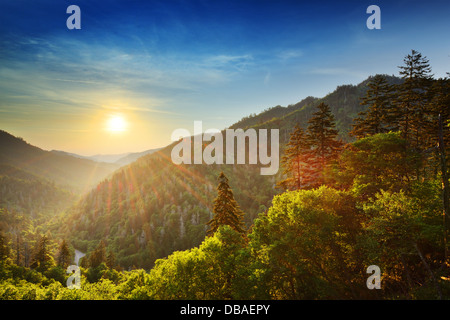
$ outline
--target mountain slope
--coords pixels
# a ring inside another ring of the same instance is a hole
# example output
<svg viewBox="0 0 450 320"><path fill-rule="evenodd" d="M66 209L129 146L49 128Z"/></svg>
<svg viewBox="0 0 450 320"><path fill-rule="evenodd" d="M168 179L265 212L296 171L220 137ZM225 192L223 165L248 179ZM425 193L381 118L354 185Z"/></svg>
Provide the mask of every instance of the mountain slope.
<svg viewBox="0 0 450 320"><path fill-rule="evenodd" d="M371 80L372 76L356 85L343 85L339 86L332 92L322 98L308 97L297 103L286 107L278 106L267 109L259 114L246 117L231 126L232 129L240 128L244 129L249 128L266 128L268 129L275 128L280 130L280 142L285 143L289 140L289 135L293 127L297 124L304 128L307 128L307 122L310 118L316 106L322 102L329 105L331 110L335 117L336 121L336 126L339 132L340 137L345 141L351 140L347 133L351 130L352 122L359 112L363 111L368 107L360 104L361 99L366 93L368 88L366 84ZM389 84L400 84L403 80L395 76L384 75Z"/></svg>
<svg viewBox="0 0 450 320"><path fill-rule="evenodd" d="M51 182L45 179L19 169L10 165L0 164L0 208L5 208L9 211L14 211L34 219L42 215L52 216L66 209L76 198L74 194L57 186L54 182Z"/></svg>
<svg viewBox="0 0 450 320"><path fill-rule="evenodd" d="M64 154L59 154L43 150L29 144L22 139L0 130L0 164L11 165L19 169L21 169L38 176L43 177L62 186L67 186L75 189L79 191L93 186L119 167L119 165L115 164L100 163L85 159L80 159Z"/></svg>

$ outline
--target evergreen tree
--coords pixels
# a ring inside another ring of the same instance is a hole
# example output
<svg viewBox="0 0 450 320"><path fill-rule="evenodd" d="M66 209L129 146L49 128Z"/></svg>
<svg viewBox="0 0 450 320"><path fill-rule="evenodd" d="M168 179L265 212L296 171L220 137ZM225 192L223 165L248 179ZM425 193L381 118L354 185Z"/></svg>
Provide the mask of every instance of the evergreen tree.
<svg viewBox="0 0 450 320"><path fill-rule="evenodd" d="M240 233L244 233L243 213L238 204L235 200L233 193L228 183L227 177L221 172L218 179L219 183L217 188L218 194L214 202L214 209L213 207L214 216L207 224L210 228L207 232L208 235L211 235L215 233L221 225L229 225L231 228Z"/></svg>
<svg viewBox="0 0 450 320"><path fill-rule="evenodd" d="M94 268L98 267L101 263L106 262L106 248L105 244L102 239L96 249L92 252L89 258L90 267Z"/></svg>
<svg viewBox="0 0 450 320"><path fill-rule="evenodd" d="M283 173L288 178L278 183L278 186L286 190L298 190L310 186L316 180L315 159L312 153L308 138L307 137L302 128L296 125L290 136L290 140L285 151L285 154L282 159Z"/></svg>
<svg viewBox="0 0 450 320"><path fill-rule="evenodd" d="M389 115L390 113L390 105L392 88L387 81L385 76L377 74L373 77L368 84L368 89L364 98L362 98L361 105L369 106L367 110L359 113L359 117L354 119L353 130L349 133L359 139L370 135L387 132L389 128L388 125L390 121Z"/></svg>
<svg viewBox="0 0 450 320"><path fill-rule="evenodd" d="M410 142L413 142L416 148L421 149L426 143L427 137L425 128L429 125L429 117L430 111L428 107L429 94L428 90L432 80L431 68L429 64L429 60L420 53L414 50L404 58L404 66L399 66L400 74L405 81L396 87L397 91L396 93L397 99L393 108L392 119L395 127L402 132L403 138Z"/></svg>
<svg viewBox="0 0 450 320"><path fill-rule="evenodd" d="M450 146L450 132L449 127L444 125L450 120L450 81L449 77L444 79L440 79L434 80L430 88L430 93L432 97L429 103L429 109L431 112L431 124L428 128L427 134L431 137L431 146L437 145L438 119L440 114L444 123L443 130L444 128L443 137L445 145Z"/></svg>
<svg viewBox="0 0 450 320"><path fill-rule="evenodd" d="M115 256L113 252L111 251L109 251L107 256L106 265L109 267L107 268L113 269L115 266Z"/></svg>
<svg viewBox="0 0 450 320"><path fill-rule="evenodd" d="M63 240L60 246L58 255L57 260L57 265L60 266L65 269L66 267L70 265L71 260L70 257L70 253L69 248L65 240Z"/></svg>
<svg viewBox="0 0 450 320"><path fill-rule="evenodd" d="M318 173L320 177L317 184L323 184L323 172L327 164L329 164L332 160L336 159L342 147L343 143L337 139L338 132L335 128L335 119L328 105L321 102L317 107L318 111L313 114L312 118L308 121L309 125L307 129L307 133L309 142L312 147L312 152L317 160Z"/></svg>
<svg viewBox="0 0 450 320"><path fill-rule="evenodd" d="M35 249L35 253L32 259L31 266L31 268L36 269L41 272L44 272L54 265L54 261L53 258L50 253L49 245L49 240L47 236L46 235L42 235Z"/></svg>
<svg viewBox="0 0 450 320"><path fill-rule="evenodd" d="M10 252L7 239L0 231L0 261L6 261L7 258L9 258Z"/></svg>

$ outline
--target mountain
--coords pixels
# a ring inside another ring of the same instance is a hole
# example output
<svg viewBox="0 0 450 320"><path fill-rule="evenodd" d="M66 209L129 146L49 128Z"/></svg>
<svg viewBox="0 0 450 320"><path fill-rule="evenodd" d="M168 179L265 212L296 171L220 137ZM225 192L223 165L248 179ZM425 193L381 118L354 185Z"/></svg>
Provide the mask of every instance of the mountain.
<svg viewBox="0 0 450 320"><path fill-rule="evenodd" d="M161 148L157 148L155 149L150 149L142 152L130 153L123 157L113 162L122 166L125 165L127 165L146 155L151 154L158 151L159 150L161 150Z"/></svg>
<svg viewBox="0 0 450 320"><path fill-rule="evenodd" d="M274 195L281 191L274 187L282 170L275 176L262 176L257 165L174 165L171 160L171 151L176 142L167 147L145 156L115 172L110 178L102 182L70 209L65 217L61 219L62 230L52 229L54 233L60 232L60 236L69 239L73 246L83 252L92 252L101 240L105 241L106 247L116 255L118 264L125 268L136 267L150 268L156 259L164 257L174 251L186 249L199 245L206 235L206 224L212 216L213 202L216 196L217 177L222 170L228 178L236 199L244 213L244 217L247 227L251 227L254 218L265 212L270 205ZM350 130L351 119L366 107L359 105L360 98L366 93L368 80L356 85L339 86L335 91L320 99L309 97L296 104L285 107L278 106L242 119L229 128L279 128L281 144L289 139L289 134L297 122L305 127L316 105L322 101L329 104L334 111L339 128L343 136ZM390 81L400 81L396 77L389 77Z"/></svg>
<svg viewBox="0 0 450 320"><path fill-rule="evenodd" d="M4 131L0 130L0 164L13 166L19 169L54 182L59 185L68 187L78 192L94 186L100 181L110 174L115 170L119 168L117 164L101 163L86 159L82 159L65 154L60 154L43 150L37 147L31 145L22 139L14 136Z"/></svg>
<svg viewBox="0 0 450 320"><path fill-rule="evenodd" d="M68 190L62 188L58 186L53 182L7 164L0 164L0 208L4 208L12 212L16 212L21 215L34 219L44 215L48 216L52 216L63 211L77 199L76 195Z"/></svg>
<svg viewBox="0 0 450 320"><path fill-rule="evenodd" d="M157 148L155 149L151 149L140 152L133 152L118 154L99 154L91 156L84 156L76 154L58 150L53 150L50 152L61 155L66 155L82 159L86 159L98 162L111 163L116 164L120 166L126 165L137 160L139 158L145 155L153 153L161 149Z"/></svg>
<svg viewBox="0 0 450 320"><path fill-rule="evenodd" d="M332 92L322 98L308 97L297 103L286 107L278 106L267 109L260 113L245 117L229 127L235 129L240 128L244 129L251 128L268 128L266 129L276 128L280 130L280 142L285 143L289 140L289 135L293 127L297 124L304 128L307 128L307 123L317 105L323 102L329 106L336 119L336 126L339 132L340 137L345 141L350 141L351 139L348 134L351 129L352 122L359 112L364 111L367 107L360 104L361 99L365 94L368 88L367 85L373 76L356 85L343 85L339 86ZM389 84L400 84L403 80L395 76L384 75Z"/></svg>

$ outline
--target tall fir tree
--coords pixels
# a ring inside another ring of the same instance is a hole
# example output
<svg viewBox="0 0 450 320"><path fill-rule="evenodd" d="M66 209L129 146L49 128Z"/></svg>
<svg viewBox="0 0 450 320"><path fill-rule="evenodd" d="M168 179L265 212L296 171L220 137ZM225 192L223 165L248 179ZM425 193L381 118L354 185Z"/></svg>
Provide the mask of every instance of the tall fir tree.
<svg viewBox="0 0 450 320"><path fill-rule="evenodd" d="M368 107L366 111L360 112L358 117L354 119L353 129L349 134L359 139L370 135L387 132L390 128L390 117L389 119L392 94L392 86L387 81L386 76L378 74L370 78L368 85L368 89L365 96L362 99L360 104Z"/></svg>
<svg viewBox="0 0 450 320"><path fill-rule="evenodd" d="M338 140L338 132L335 125L335 119L328 105L322 102L317 107L318 110L314 113L312 117L308 122L307 134L309 142L312 148L312 152L317 160L318 179L317 184L319 185L324 183L324 171L326 167L331 161L336 159L343 145L342 141Z"/></svg>
<svg viewBox="0 0 450 320"><path fill-rule="evenodd" d="M450 119L450 78L439 78L441 79L434 80L430 88L430 93L432 97L429 103L430 104L429 109L431 111L432 117L431 125L428 128L427 134L431 136L431 146L435 146L437 143L437 134L439 127L439 121L437 121L440 114L444 123L443 130L443 138L446 146L450 146L450 127L445 125Z"/></svg>
<svg viewBox="0 0 450 320"><path fill-rule="evenodd" d="M283 173L287 178L281 181L277 185L285 190L298 190L312 186L317 179L317 171L315 158L311 150L311 147L307 136L304 131L300 126L296 125L293 132L291 133L289 142L287 143L283 158L282 159Z"/></svg>
<svg viewBox="0 0 450 320"><path fill-rule="evenodd" d="M5 261L9 258L10 254L10 252L7 238L0 232L0 262L4 262Z"/></svg>
<svg viewBox="0 0 450 320"><path fill-rule="evenodd" d="M50 241L46 235L42 235L36 246L35 251L31 264L31 268L36 269L41 272L44 272L51 268L54 264L54 260L50 252Z"/></svg>
<svg viewBox="0 0 450 320"><path fill-rule="evenodd" d="M418 52L414 50L404 58L404 66L399 66L401 75L404 82L396 87L396 97L392 114L392 121L395 129L400 130L404 139L410 142L417 149L423 149L429 137L426 134L426 127L429 126L429 117L430 113L429 106L429 89L432 79L431 68L428 59Z"/></svg>
<svg viewBox="0 0 450 320"><path fill-rule="evenodd" d="M209 230L207 232L208 235L213 235L218 229L222 225L229 225L231 228L240 233L245 233L245 227L243 221L243 213L235 199L232 191L229 185L228 180L224 173L221 172L218 179L219 183L217 188L218 194L214 201L214 205L213 210L214 214L213 218L206 224L209 226Z"/></svg>
<svg viewBox="0 0 450 320"><path fill-rule="evenodd" d="M114 254L113 251L109 251L107 256L106 259L106 264L108 268L113 269L115 266L115 262L116 264L115 259L116 259Z"/></svg>
<svg viewBox="0 0 450 320"><path fill-rule="evenodd" d="M66 268L70 265L71 261L70 255L70 251L66 241L64 238L59 248L59 250L57 258L57 265L60 266L65 269Z"/></svg>
<svg viewBox="0 0 450 320"><path fill-rule="evenodd" d="M103 240L101 240L99 244L95 250L90 254L89 259L89 263L90 267L96 268L97 267L102 263L107 261L106 254L106 246Z"/></svg>

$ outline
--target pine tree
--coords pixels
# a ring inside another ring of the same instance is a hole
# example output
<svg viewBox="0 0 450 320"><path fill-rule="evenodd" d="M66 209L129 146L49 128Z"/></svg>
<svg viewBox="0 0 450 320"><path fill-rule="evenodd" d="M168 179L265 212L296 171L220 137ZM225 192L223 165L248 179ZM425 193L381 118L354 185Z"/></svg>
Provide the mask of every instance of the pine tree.
<svg viewBox="0 0 450 320"><path fill-rule="evenodd" d="M109 267L107 268L113 269L115 266L115 256L113 252L111 251L109 251L107 256L106 265Z"/></svg>
<svg viewBox="0 0 450 320"><path fill-rule="evenodd" d="M404 58L404 66L399 66L400 74L405 81L396 87L396 94L397 98L395 102L395 107L392 114L394 126L402 132L403 138L410 142L413 142L416 149L421 149L426 142L427 137L425 128L429 125L428 115L430 114L428 107L429 94L428 90L432 80L431 68L429 64L429 60L420 53L414 50Z"/></svg>
<svg viewBox="0 0 450 320"><path fill-rule="evenodd" d="M337 139L338 132L335 128L335 119L328 105L321 102L317 107L318 111L313 114L312 118L308 121L309 125L307 129L307 133L309 142L312 147L312 152L317 160L317 164L319 177L318 184L322 184L324 181L323 176L323 172L325 168L332 160L336 159L342 147L343 143Z"/></svg>
<svg viewBox="0 0 450 320"><path fill-rule="evenodd" d="M63 240L60 246L58 255L57 260L57 265L60 266L65 269L66 267L70 265L71 260L70 257L70 253L69 248L65 240Z"/></svg>
<svg viewBox="0 0 450 320"><path fill-rule="evenodd" d="M359 117L354 120L353 129L349 134L356 137L359 139L370 135L387 132L389 128L390 118L390 105L392 88L387 81L385 76L378 74L371 78L368 84L368 89L365 96L361 101L361 105L369 106L367 110L359 113Z"/></svg>
<svg viewBox="0 0 450 320"><path fill-rule="evenodd" d="M227 177L221 172L218 179L219 183L217 188L218 194L214 202L214 209L213 207L214 217L206 224L210 227L206 234L211 235L215 233L221 225L229 225L231 228L240 233L244 233L243 213L238 204L235 200L233 193L228 183Z"/></svg>
<svg viewBox="0 0 450 320"><path fill-rule="evenodd" d="M106 262L106 246L102 239L96 249L92 252L89 258L89 266L95 268L101 264L101 263Z"/></svg>
<svg viewBox="0 0 450 320"><path fill-rule="evenodd" d="M439 122L438 119L440 114L445 125L450 119L450 81L449 77L444 79L440 79L434 80L430 88L430 93L432 97L429 103L429 110L431 111L432 117L431 125L427 128L427 133L431 138L431 142L429 148L438 144L437 138L438 126ZM446 146L450 145L450 127L443 125L443 138Z"/></svg>
<svg viewBox="0 0 450 320"><path fill-rule="evenodd" d="M287 178L279 182L278 186L286 190L298 190L312 185L317 178L315 173L317 168L315 166L316 162L310 147L309 141L303 129L297 125L296 125L293 132L291 133L289 142L288 142L285 154L282 159L283 173Z"/></svg>
<svg viewBox="0 0 450 320"><path fill-rule="evenodd" d="M0 261L2 262L7 260L8 257L9 259L10 253L10 252L7 239L1 232L0 234Z"/></svg>
<svg viewBox="0 0 450 320"><path fill-rule="evenodd" d="M31 268L36 269L41 272L44 272L54 265L54 261L53 258L50 253L49 244L49 240L47 236L46 235L42 235L37 245L31 264Z"/></svg>

